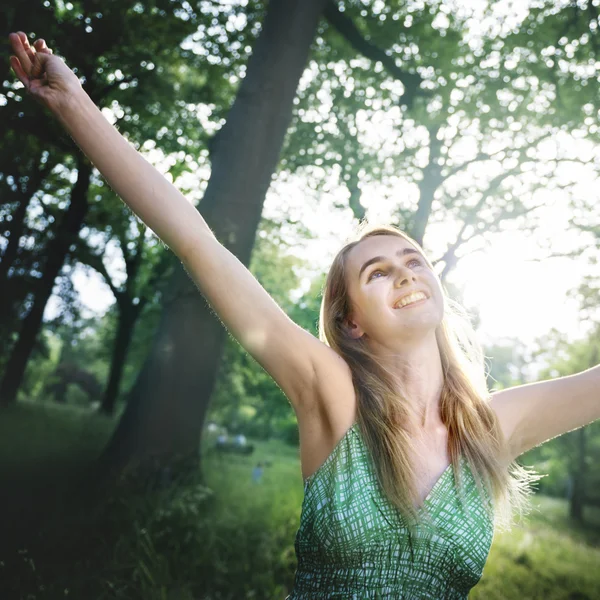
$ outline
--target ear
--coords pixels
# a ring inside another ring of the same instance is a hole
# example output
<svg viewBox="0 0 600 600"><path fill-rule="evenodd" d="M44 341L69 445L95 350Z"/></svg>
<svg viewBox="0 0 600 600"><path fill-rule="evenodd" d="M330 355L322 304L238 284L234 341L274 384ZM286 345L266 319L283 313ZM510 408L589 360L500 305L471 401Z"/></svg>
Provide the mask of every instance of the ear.
<svg viewBox="0 0 600 600"><path fill-rule="evenodd" d="M349 317L346 320L344 324L348 333L353 339L357 339L361 338L364 334L364 332L360 326L356 323Z"/></svg>

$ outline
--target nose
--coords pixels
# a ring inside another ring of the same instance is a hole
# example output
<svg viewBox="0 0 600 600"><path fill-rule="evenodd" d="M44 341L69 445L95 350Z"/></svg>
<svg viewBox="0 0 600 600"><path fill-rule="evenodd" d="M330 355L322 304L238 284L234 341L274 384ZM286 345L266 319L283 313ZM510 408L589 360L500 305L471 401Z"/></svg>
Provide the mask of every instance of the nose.
<svg viewBox="0 0 600 600"><path fill-rule="evenodd" d="M416 277L411 273L407 273L405 269L399 270L394 282L394 288L400 288L406 285L410 285L410 282L416 282Z"/></svg>

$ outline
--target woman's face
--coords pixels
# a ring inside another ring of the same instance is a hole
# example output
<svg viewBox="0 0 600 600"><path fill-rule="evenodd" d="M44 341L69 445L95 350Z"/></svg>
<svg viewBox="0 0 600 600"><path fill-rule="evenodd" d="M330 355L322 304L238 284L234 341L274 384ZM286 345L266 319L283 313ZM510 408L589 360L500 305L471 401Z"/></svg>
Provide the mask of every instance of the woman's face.
<svg viewBox="0 0 600 600"><path fill-rule="evenodd" d="M417 340L433 330L440 324L443 317L443 295L439 281L421 254L411 243L400 237L389 235L382 235L364 239L351 250L347 259L347 282L352 308L349 318L352 335L357 338L363 335L385 346L396 347L399 343Z"/></svg>

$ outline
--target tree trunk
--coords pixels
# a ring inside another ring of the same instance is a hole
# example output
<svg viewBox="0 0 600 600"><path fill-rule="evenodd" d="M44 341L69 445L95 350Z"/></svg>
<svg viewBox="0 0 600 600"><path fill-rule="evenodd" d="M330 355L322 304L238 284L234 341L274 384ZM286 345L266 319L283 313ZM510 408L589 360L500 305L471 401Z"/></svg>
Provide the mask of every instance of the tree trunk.
<svg viewBox="0 0 600 600"><path fill-rule="evenodd" d="M54 283L61 269L70 246L76 240L87 210L88 204L87 197L92 169L91 165L83 157L79 159L78 170L78 177L71 194L70 204L59 227L55 238L48 244L46 261L42 277L39 281L32 307L24 320L16 343L6 364L5 372L0 385L0 405L9 405L16 400L18 390L21 384L30 355L43 320L43 315L47 302L51 295Z"/></svg>
<svg viewBox="0 0 600 600"><path fill-rule="evenodd" d="M443 142L437 139L437 135L440 129L440 125L436 125L429 128L429 149L430 151L428 164L423 171L423 177L419 184L420 196L412 227L410 233L411 237L421 245L423 245L423 241L428 222L431 214L435 193L444 180L441 174L442 168L439 163Z"/></svg>
<svg viewBox="0 0 600 600"><path fill-rule="evenodd" d="M265 196L278 161L285 134L291 118L295 91L306 64L319 19L327 0L271 0L262 30L227 121L215 141L212 157L212 172L200 210L213 232L244 264L248 265ZM155 342L132 390L126 410L102 457L102 466L116 470L130 463L143 462L151 465L156 457L180 457L197 459L202 426L218 369L225 331L180 265L170 280Z"/></svg>
<svg viewBox="0 0 600 600"><path fill-rule="evenodd" d="M113 414L120 386L122 375L136 322L140 313L140 305L133 305L130 298L126 298L119 307L117 331L115 337L113 347L110 370L107 384L100 407L100 412L110 415Z"/></svg>
<svg viewBox="0 0 600 600"><path fill-rule="evenodd" d="M20 194L21 198L18 207L11 215L12 219L7 246L0 257L0 284L4 290L9 270L15 259L18 253L19 242L25 226L25 219L31 196L26 197ZM4 301L4 296L0 299L0 303Z"/></svg>
<svg viewBox="0 0 600 600"><path fill-rule="evenodd" d="M586 491L585 487L586 475L586 464L585 460L586 454L586 428L581 428L575 434L577 438L576 468L572 474L572 491L570 499L570 517L580 522L583 522L583 511L585 504Z"/></svg>
<svg viewBox="0 0 600 600"><path fill-rule="evenodd" d="M19 254L21 238L26 230L26 223L27 210L35 193L39 191L44 180L51 171L56 163L48 160L43 166L39 166L41 158L37 156L29 165L31 173L25 186L21 186L15 194L19 203L15 211L11 213L11 222L5 226L5 233L8 237L8 241L4 250L0 255L0 301L0 341L0 348L7 345L7 341L13 330L11 326L19 319L16 314L18 305L18 298L23 295L22 285L15 285L15 279L9 277L10 270ZM12 175L19 179L18 175Z"/></svg>

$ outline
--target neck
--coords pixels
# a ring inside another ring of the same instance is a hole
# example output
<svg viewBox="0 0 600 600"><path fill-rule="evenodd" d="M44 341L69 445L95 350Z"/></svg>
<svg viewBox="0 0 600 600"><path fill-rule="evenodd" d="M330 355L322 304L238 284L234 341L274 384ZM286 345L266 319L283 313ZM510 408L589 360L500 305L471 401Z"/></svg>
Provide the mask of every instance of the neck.
<svg viewBox="0 0 600 600"><path fill-rule="evenodd" d="M413 409L413 425L417 431L435 431L443 427L440 415L440 400L444 382L442 365L439 349L434 330L426 336L409 344L405 344L400 348L379 348L377 353L382 365L390 372L397 382L398 391L408 399Z"/></svg>

